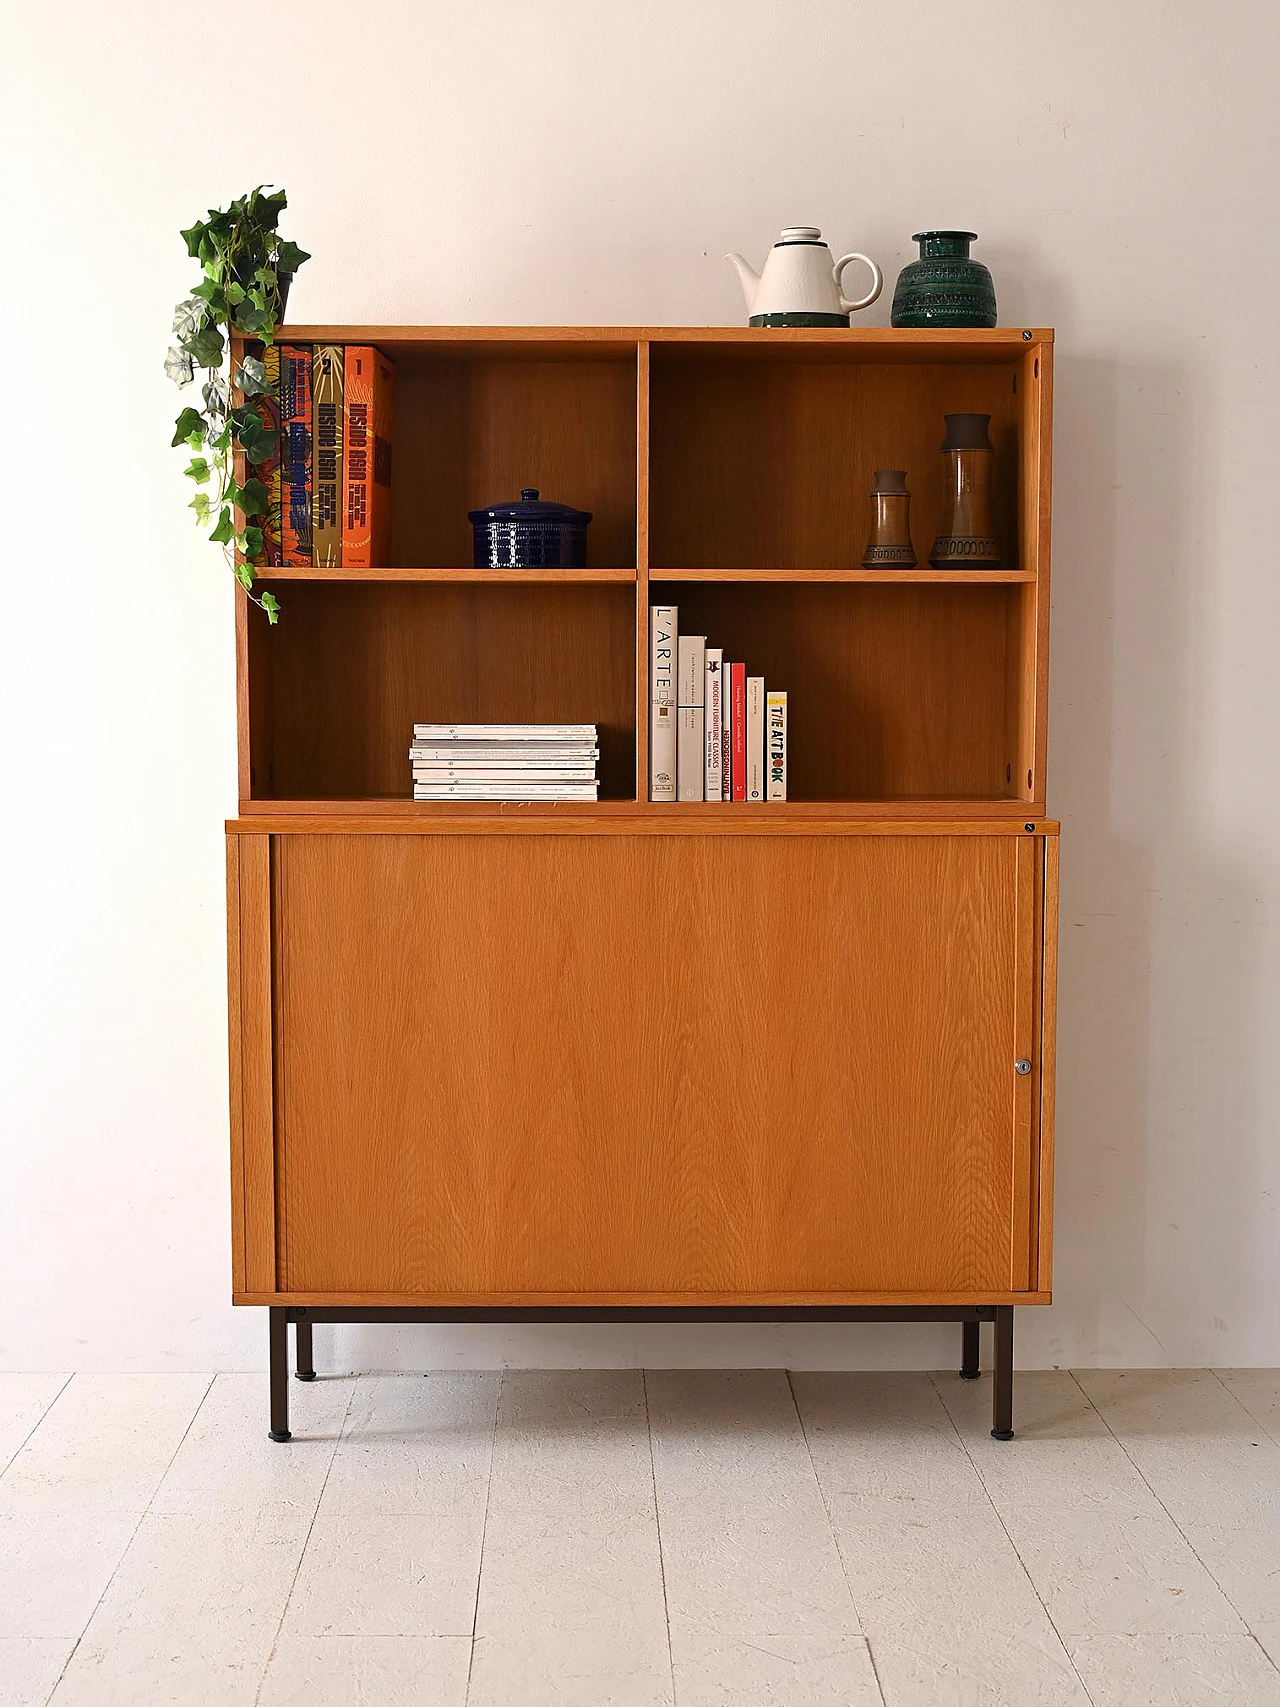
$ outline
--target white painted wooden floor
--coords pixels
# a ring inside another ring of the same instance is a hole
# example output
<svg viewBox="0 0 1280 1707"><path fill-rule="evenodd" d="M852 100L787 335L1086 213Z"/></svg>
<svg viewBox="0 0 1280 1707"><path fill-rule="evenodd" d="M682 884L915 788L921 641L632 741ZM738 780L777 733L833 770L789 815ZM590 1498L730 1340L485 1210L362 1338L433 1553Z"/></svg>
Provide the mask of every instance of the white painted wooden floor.
<svg viewBox="0 0 1280 1707"><path fill-rule="evenodd" d="M189 1707L399 1707L766 1707L997 1707L1217 1707L1280 1703L1280 1372L1029 1373L1017 1377L1015 1443L989 1439L989 1383L926 1375L553 1371L325 1379L292 1387L294 1442L267 1441L265 1376L0 1376L0 1707Z"/></svg>

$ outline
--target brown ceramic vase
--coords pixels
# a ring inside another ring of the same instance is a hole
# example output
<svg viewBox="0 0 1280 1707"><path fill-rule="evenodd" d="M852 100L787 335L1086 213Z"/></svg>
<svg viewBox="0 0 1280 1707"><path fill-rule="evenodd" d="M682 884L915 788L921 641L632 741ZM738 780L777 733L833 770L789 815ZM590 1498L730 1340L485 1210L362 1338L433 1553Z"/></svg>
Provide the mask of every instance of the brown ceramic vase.
<svg viewBox="0 0 1280 1707"><path fill-rule="evenodd" d="M943 522L929 557L933 568L994 568L1000 565L1000 553L993 526L991 496L993 451L988 432L990 415L976 413L946 414L946 433L942 449L946 464Z"/></svg>
<svg viewBox="0 0 1280 1707"><path fill-rule="evenodd" d="M916 559L911 540L909 515L910 503L906 472L901 470L876 470L872 495L873 519L867 546L861 561L864 568L890 568L907 569L915 566Z"/></svg>

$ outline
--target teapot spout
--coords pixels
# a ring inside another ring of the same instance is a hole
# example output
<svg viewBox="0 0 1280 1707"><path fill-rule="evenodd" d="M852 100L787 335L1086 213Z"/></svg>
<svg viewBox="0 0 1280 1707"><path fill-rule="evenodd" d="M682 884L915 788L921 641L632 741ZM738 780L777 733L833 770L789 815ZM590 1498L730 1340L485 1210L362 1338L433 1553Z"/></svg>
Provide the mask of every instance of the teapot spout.
<svg viewBox="0 0 1280 1707"><path fill-rule="evenodd" d="M750 312L760 281L760 277L740 253L732 252L724 257L731 262L737 271L748 310Z"/></svg>

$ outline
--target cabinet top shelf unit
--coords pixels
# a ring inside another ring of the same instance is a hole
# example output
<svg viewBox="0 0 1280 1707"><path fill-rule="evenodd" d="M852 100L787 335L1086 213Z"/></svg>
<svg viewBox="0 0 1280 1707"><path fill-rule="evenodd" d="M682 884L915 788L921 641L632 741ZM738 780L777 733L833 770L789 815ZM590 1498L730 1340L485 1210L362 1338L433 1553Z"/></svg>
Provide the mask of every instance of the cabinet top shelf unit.
<svg viewBox="0 0 1280 1707"><path fill-rule="evenodd" d="M238 595L238 669L241 812L412 819L407 750L414 721L593 721L601 728L601 800L627 818L648 818L648 606L677 603L683 633L706 633L790 695L792 796L786 814L1045 817L1052 332L1042 328L936 331L719 327L443 327L288 325L277 333L281 344L374 344L397 363L390 561L370 568L284 567L265 571L282 606L278 629ZM995 509L1004 558L998 570L932 570L927 558L943 505L942 415L970 409L991 415ZM469 512L531 487L592 512L587 571L491 571L472 567ZM908 469L917 567L906 571L861 569L875 468Z"/></svg>

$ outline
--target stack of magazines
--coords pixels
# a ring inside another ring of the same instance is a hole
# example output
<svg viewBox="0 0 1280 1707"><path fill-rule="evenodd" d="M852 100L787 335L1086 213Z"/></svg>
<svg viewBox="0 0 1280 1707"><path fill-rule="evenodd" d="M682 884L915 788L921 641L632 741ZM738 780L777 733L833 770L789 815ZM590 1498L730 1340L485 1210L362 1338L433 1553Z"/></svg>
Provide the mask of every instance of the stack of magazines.
<svg viewBox="0 0 1280 1707"><path fill-rule="evenodd" d="M415 724L410 752L414 800L513 801L595 801L598 797L597 767L599 756L596 724Z"/></svg>

